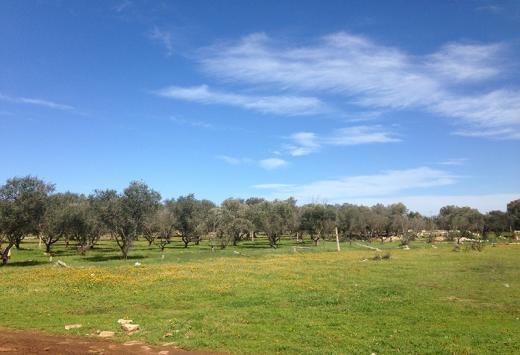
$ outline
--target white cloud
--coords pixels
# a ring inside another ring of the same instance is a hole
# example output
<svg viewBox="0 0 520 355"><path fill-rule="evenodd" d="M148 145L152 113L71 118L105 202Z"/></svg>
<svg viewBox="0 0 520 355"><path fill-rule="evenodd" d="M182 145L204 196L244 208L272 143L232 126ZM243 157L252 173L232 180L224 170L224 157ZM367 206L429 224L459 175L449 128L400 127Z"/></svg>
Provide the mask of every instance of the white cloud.
<svg viewBox="0 0 520 355"><path fill-rule="evenodd" d="M215 157L231 165L238 165L247 164L257 166L262 168L266 170L273 170L281 167L287 165L287 163L285 160L277 158L269 158L256 161L252 159L248 158L240 158L224 155L220 155Z"/></svg>
<svg viewBox="0 0 520 355"><path fill-rule="evenodd" d="M356 126L340 128L325 136L319 136L311 132L300 132L293 134L288 138L293 141L286 148L292 156L303 156L317 151L323 146L329 145L334 146L348 146L364 144L379 143L384 143L399 142L400 140L387 130L378 124L373 126Z"/></svg>
<svg viewBox="0 0 520 355"><path fill-rule="evenodd" d="M306 202L318 200L325 200L332 203L347 202L352 199L359 198L366 198L383 196L387 196L409 190L420 189L449 185L453 184L457 181L457 177L445 171L434 169L427 167L419 167L419 168L404 170L392 170L373 175L353 176L332 180L322 180L313 182L306 184L264 184L256 185L253 187L271 190L271 197L276 198L286 198L292 196L301 202Z"/></svg>
<svg viewBox="0 0 520 355"><path fill-rule="evenodd" d="M156 26L154 26L154 28L150 34L150 38L158 42L163 45L167 52L167 55L170 56L173 54L174 46L173 41L173 37L171 33L171 32L165 30L161 30Z"/></svg>
<svg viewBox="0 0 520 355"><path fill-rule="evenodd" d="M181 117L173 116L171 116L170 119L173 122L180 125L188 125L193 127L202 128L208 129L213 128L213 125L207 122L198 120L193 120L185 119Z"/></svg>
<svg viewBox="0 0 520 355"><path fill-rule="evenodd" d="M448 98L438 103L431 109L444 115L460 118L472 125L466 128L462 131L477 132L482 136L486 136L498 138L514 138L520 134L520 91L497 90L486 94L480 95L461 97L454 97Z"/></svg>
<svg viewBox="0 0 520 355"><path fill-rule="evenodd" d="M182 87L172 86L155 92L160 96L177 99L196 102L206 104L217 104L233 106L260 112L283 115L303 115L312 114L320 112L324 109L323 103L318 99L313 97L291 96L258 96L242 95L218 91L210 90L207 85L202 85L191 87Z"/></svg>
<svg viewBox="0 0 520 355"><path fill-rule="evenodd" d="M455 166L459 166L464 164L468 159L466 158L454 158L452 159L448 159L439 163L440 165Z"/></svg>
<svg viewBox="0 0 520 355"><path fill-rule="evenodd" d="M15 97L4 95L0 93L0 100L13 103L33 105L45 107L58 110L74 110L74 107L67 105L37 98Z"/></svg>
<svg viewBox="0 0 520 355"><path fill-rule="evenodd" d="M478 87L476 91L473 86L489 79L496 79L505 73L502 63L505 46L501 44L480 44L452 43L444 46L437 52L422 56L414 56L398 48L381 45L366 37L340 32L326 36L311 44L295 46L277 42L264 34L252 34L235 43L214 46L201 51L201 62L204 70L227 81L269 86L277 90L292 90L341 96L347 102L378 111L382 109L421 109L454 119L468 130L475 131L492 128L499 134L496 128L509 129L515 132L520 131L520 91L514 89L506 90L501 88L484 91ZM499 138L518 138L514 133L503 137L497 135L487 134Z"/></svg>
<svg viewBox="0 0 520 355"><path fill-rule="evenodd" d="M126 9L133 4L132 3L132 2L128 0L125 0L118 4L113 7L113 10L119 13L120 13Z"/></svg>
<svg viewBox="0 0 520 355"><path fill-rule="evenodd" d="M320 148L320 144L317 142L317 138L315 133L309 132L300 132L292 134L289 138L293 141L293 144L287 146L286 148L292 156L300 156L307 155L316 151Z"/></svg>
<svg viewBox="0 0 520 355"><path fill-rule="evenodd" d="M216 158L225 162L232 165L238 165L249 161L249 159L245 159L233 157L225 155L220 155L216 157Z"/></svg>
<svg viewBox="0 0 520 355"><path fill-rule="evenodd" d="M259 161L259 165L264 169L269 170L273 170L281 167L286 165L288 163L284 160L279 158L267 158L269 159L264 159Z"/></svg>
<svg viewBox="0 0 520 355"><path fill-rule="evenodd" d="M501 55L505 48L502 44L479 45L471 44L461 44L453 43L443 47L437 52L431 55L426 62L426 66L434 72L444 77L447 81L451 80L462 81L477 81L494 77L498 75L500 71L496 64L500 62Z"/></svg>

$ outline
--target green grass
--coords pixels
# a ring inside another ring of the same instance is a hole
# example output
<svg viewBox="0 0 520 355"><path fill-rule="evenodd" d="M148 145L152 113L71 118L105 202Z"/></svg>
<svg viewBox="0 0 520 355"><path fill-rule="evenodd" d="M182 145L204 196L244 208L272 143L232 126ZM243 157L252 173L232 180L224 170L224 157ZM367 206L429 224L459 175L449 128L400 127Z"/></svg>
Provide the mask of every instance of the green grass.
<svg viewBox="0 0 520 355"><path fill-rule="evenodd" d="M239 247L211 252L206 244L183 249L179 243L168 247L163 260L158 248L139 243L131 252L132 259L123 262L111 242L104 242L85 257L78 256L73 249L57 246L55 260L62 260L73 267L69 269L55 267L32 240L23 244L23 250L14 251L10 266L0 269L2 290L0 294L0 326L19 329L35 329L53 333L94 334L96 330L116 330L117 340L142 339L152 343L173 342L186 349L206 349L235 353L313 353L318 354L369 353L478 353L513 354L520 348L520 245L489 246L482 252L452 252L449 243L435 249L426 243L415 242L410 251L400 250L393 244L382 245L391 255L390 260L372 261L373 251L342 243L342 252L335 252L335 243L324 243L317 248L287 241L277 250L270 249L264 241L242 243ZM142 331L130 337L120 331L116 322L120 318L129 318L141 325ZM81 322L83 328L67 332L63 325ZM138 260L143 267L132 266Z"/></svg>

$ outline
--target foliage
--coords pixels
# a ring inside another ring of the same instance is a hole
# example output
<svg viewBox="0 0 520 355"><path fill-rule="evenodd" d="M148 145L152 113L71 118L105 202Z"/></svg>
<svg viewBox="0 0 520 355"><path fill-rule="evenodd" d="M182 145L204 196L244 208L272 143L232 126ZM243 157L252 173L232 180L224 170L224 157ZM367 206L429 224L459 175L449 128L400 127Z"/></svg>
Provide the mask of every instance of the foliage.
<svg viewBox="0 0 520 355"><path fill-rule="evenodd" d="M459 241L463 238L484 238L492 232L502 236L513 235L513 228L518 219L519 200L510 202L507 212L492 211L484 215L477 210L469 207L444 206L436 217L426 217L416 212L410 211L401 203L387 205L379 204L369 207L349 204L335 205L323 203L312 203L299 206L294 198L270 201L260 198L239 199L235 198L226 199L218 206L207 200L199 200L192 194L161 202L161 196L142 182L133 182L121 193L114 190L97 190L88 197L72 193L53 193L54 186L32 176L9 179L0 189L0 252L2 264L6 264L11 247L19 245L27 235L38 235L45 244L47 252L60 240L64 240L66 245L73 241L81 255L93 248L102 235L109 234L119 247L123 258L127 258L134 242L140 238L147 239L149 247L155 244L162 250L176 237L180 237L185 249L191 244L197 245L204 240L210 240L213 246L221 249L257 239L259 235L265 235L271 247L276 248L283 238L293 238L300 242L309 237L316 247L323 240L334 238L336 229L341 240L365 240L370 242L378 239L383 243L398 238L403 246L420 237L432 243L439 233L448 235L448 239Z"/></svg>

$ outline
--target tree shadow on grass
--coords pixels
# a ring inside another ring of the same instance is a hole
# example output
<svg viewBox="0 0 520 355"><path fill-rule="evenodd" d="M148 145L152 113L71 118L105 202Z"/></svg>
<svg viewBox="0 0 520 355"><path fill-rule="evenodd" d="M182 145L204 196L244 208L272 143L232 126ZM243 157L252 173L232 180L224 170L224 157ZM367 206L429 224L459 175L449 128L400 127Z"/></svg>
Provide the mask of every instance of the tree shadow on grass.
<svg viewBox="0 0 520 355"><path fill-rule="evenodd" d="M239 243L236 247L239 249L268 249L272 248L269 243L258 242L253 244L252 243L244 244L246 243L242 244Z"/></svg>
<svg viewBox="0 0 520 355"><path fill-rule="evenodd" d="M125 260L119 255L97 255L93 256L85 257L84 260L94 262L103 262L115 260ZM126 260L139 260L144 259L149 257L142 255L141 255L129 255Z"/></svg>
<svg viewBox="0 0 520 355"><path fill-rule="evenodd" d="M28 260L26 261L8 262L9 263L5 266L12 267L18 267L35 266L45 264L49 264L49 263L45 261Z"/></svg>

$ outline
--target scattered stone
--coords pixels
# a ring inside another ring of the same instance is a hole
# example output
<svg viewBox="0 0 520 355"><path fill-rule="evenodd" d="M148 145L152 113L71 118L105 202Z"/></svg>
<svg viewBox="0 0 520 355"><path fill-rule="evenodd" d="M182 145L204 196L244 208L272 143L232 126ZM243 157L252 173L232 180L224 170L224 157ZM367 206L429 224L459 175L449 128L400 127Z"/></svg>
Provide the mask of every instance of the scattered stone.
<svg viewBox="0 0 520 355"><path fill-rule="evenodd" d="M403 248L403 250L410 250L410 247L408 245L404 245Z"/></svg>
<svg viewBox="0 0 520 355"><path fill-rule="evenodd" d="M5 347L0 347L0 352L10 352L15 353L17 349L13 348Z"/></svg>
<svg viewBox="0 0 520 355"><path fill-rule="evenodd" d="M432 244L432 248L438 249L437 248L437 246L433 245Z"/></svg>
<svg viewBox="0 0 520 355"><path fill-rule="evenodd" d="M58 260L55 264L55 266L60 267L69 268L69 266L64 262L60 260Z"/></svg>
<svg viewBox="0 0 520 355"><path fill-rule="evenodd" d="M172 337L173 335L174 334L170 332L166 332L168 333L165 333L163 337L166 337L164 338L168 337Z"/></svg>
<svg viewBox="0 0 520 355"><path fill-rule="evenodd" d="M98 335L100 337L105 338L109 337L113 337L115 333L112 331L100 331Z"/></svg>
<svg viewBox="0 0 520 355"><path fill-rule="evenodd" d="M162 345L163 347L172 346L176 346L176 343L174 342L166 342L168 343L163 343Z"/></svg>
<svg viewBox="0 0 520 355"><path fill-rule="evenodd" d="M160 355L168 355L169 353L169 351L161 351L157 353Z"/></svg>
<svg viewBox="0 0 520 355"><path fill-rule="evenodd" d="M234 254L241 254L241 253L237 251L233 251Z"/></svg>
<svg viewBox="0 0 520 355"><path fill-rule="evenodd" d="M134 340L126 342L122 345L127 346L141 345L145 344L144 341L141 341Z"/></svg>
<svg viewBox="0 0 520 355"><path fill-rule="evenodd" d="M143 265L139 262L135 262L134 266L137 267L139 267Z"/></svg>
<svg viewBox="0 0 520 355"><path fill-rule="evenodd" d="M133 323L133 320L120 319L117 321L120 325L125 324L129 324Z"/></svg>
<svg viewBox="0 0 520 355"><path fill-rule="evenodd" d="M150 351L151 349L151 347L147 346L141 346L141 349L145 351Z"/></svg>
<svg viewBox="0 0 520 355"><path fill-rule="evenodd" d="M121 329L127 332L134 332L138 330L139 330L139 325L135 324L123 323L125 324L121 324Z"/></svg>
<svg viewBox="0 0 520 355"><path fill-rule="evenodd" d="M506 283L503 285L507 288L508 288L511 286L507 283Z"/></svg>
<svg viewBox="0 0 520 355"><path fill-rule="evenodd" d="M77 329L82 327L82 325L80 324L71 324L69 325L65 325L65 330Z"/></svg>

